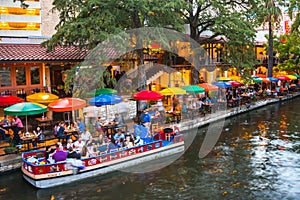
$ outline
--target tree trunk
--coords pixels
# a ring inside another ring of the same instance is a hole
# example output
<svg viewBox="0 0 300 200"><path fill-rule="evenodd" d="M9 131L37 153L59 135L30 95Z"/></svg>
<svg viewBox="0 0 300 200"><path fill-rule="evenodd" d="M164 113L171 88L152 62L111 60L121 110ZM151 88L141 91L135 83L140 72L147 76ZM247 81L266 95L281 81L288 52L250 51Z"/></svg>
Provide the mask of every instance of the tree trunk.
<svg viewBox="0 0 300 200"><path fill-rule="evenodd" d="M274 62L273 55L273 36L272 27L271 20L267 23L269 23L269 33L268 48L268 77L272 77L274 75L272 74L273 68L273 60Z"/></svg>

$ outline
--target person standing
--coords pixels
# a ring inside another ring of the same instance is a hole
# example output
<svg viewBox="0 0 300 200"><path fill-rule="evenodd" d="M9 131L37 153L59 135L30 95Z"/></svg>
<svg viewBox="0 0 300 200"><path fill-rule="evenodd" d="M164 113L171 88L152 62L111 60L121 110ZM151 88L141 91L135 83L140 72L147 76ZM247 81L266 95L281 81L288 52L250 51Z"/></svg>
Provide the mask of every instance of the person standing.
<svg viewBox="0 0 300 200"><path fill-rule="evenodd" d="M77 126L79 130L79 133L83 133L85 130L85 126L81 119L77 119Z"/></svg>
<svg viewBox="0 0 300 200"><path fill-rule="evenodd" d="M18 145L20 143L20 139L19 132L20 131L24 128L23 124L20 118L17 117L19 116L15 116L12 124L13 128L14 135L13 139L13 143L14 145Z"/></svg>

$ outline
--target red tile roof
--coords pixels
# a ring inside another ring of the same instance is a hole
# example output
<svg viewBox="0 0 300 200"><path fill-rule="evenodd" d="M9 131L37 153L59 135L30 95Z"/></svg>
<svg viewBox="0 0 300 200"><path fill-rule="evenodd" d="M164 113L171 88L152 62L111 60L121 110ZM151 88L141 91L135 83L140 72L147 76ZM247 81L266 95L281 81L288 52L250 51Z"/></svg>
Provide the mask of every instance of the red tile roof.
<svg viewBox="0 0 300 200"><path fill-rule="evenodd" d="M104 47L104 51L102 54L101 48L98 49L96 48L91 51L85 50L80 50L79 48L73 47L63 48L65 47L56 47L54 51L50 52L46 52L46 48L41 47L39 44L0 44L0 62L10 62L15 61L13 62L20 61L24 62L37 61L41 61L45 62L50 61L83 61L86 57L86 59L90 58L94 58L98 56L105 57L112 60L115 60L120 58L124 52L115 48L111 47ZM144 53L144 60L157 60L158 58Z"/></svg>
<svg viewBox="0 0 300 200"><path fill-rule="evenodd" d="M0 44L0 62L13 61L79 61L84 60L86 52L86 50L80 50L79 48L73 47L66 48L60 47L56 47L54 51L50 52L46 52L46 48L41 47L39 44Z"/></svg>

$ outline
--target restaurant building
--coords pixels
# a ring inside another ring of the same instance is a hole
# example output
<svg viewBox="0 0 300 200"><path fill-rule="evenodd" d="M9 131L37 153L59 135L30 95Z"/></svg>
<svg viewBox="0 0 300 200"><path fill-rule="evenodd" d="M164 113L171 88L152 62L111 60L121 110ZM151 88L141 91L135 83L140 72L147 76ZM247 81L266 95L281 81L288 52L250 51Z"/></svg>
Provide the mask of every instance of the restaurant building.
<svg viewBox="0 0 300 200"><path fill-rule="evenodd" d="M4 0L0 0L0 13L1 17L0 26L0 94L10 94L23 97L36 91L49 91L60 89L63 84L64 78L64 71L69 69L77 63L84 59L84 52L74 48L66 48L58 47L52 52L47 52L46 48L42 48L40 44L50 38L55 32L55 26L58 22L58 14L51 12L52 4L52 0L47 1L37 0L29 0L24 2L30 6L27 8L20 8L20 2L16 2Z"/></svg>

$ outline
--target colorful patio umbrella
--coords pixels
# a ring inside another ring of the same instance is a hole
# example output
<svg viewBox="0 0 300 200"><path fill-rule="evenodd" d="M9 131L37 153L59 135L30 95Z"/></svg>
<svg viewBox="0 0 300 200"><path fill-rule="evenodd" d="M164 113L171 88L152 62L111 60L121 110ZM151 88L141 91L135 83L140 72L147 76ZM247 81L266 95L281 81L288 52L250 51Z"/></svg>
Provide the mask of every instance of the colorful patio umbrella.
<svg viewBox="0 0 300 200"><path fill-rule="evenodd" d="M96 96L96 97L89 100L89 104L95 106L99 107L105 105L112 105L122 102L122 97L114 94L101 94L103 95Z"/></svg>
<svg viewBox="0 0 300 200"><path fill-rule="evenodd" d="M145 90L138 92L137 93L133 95L133 98L136 100L158 100L163 98L163 95L161 93L153 91Z"/></svg>
<svg viewBox="0 0 300 200"><path fill-rule="evenodd" d="M245 84L242 83L237 81L230 81L227 83L229 83L234 87L239 87Z"/></svg>
<svg viewBox="0 0 300 200"><path fill-rule="evenodd" d="M107 116L107 105L112 105L117 104L122 102L122 97L114 94L104 94L97 96L89 100L89 104L93 106L99 107L102 106L106 106L106 118Z"/></svg>
<svg viewBox="0 0 300 200"><path fill-rule="evenodd" d="M297 80L297 77L293 75L285 75L292 80Z"/></svg>
<svg viewBox="0 0 300 200"><path fill-rule="evenodd" d="M278 82L278 79L274 77L268 77L268 79L272 82Z"/></svg>
<svg viewBox="0 0 300 200"><path fill-rule="evenodd" d="M165 96L170 95L179 95L186 94L186 91L178 87L173 87L169 88L166 88L160 91L161 94Z"/></svg>
<svg viewBox="0 0 300 200"><path fill-rule="evenodd" d="M220 88L231 88L232 86L230 83L226 82L222 82L218 81L220 82L216 82L213 84Z"/></svg>
<svg viewBox="0 0 300 200"><path fill-rule="evenodd" d="M54 101L48 105L48 109L51 111L58 112L68 112L68 122L70 122L70 119L69 112L80 109L86 106L86 101L78 98L66 97L68 98L64 98L60 99Z"/></svg>
<svg viewBox="0 0 300 200"><path fill-rule="evenodd" d="M187 86L183 86L182 89L183 89L188 93L193 94L197 94L205 92L205 89L200 87L196 85L189 85Z"/></svg>
<svg viewBox="0 0 300 200"><path fill-rule="evenodd" d="M4 113L7 115L14 116L26 116L26 133L28 132L27 121L27 116L30 115L34 115L43 113L47 111L47 107L41 104L28 102L24 102L22 103L18 103L4 109Z"/></svg>
<svg viewBox="0 0 300 200"><path fill-rule="evenodd" d="M297 79L300 79L300 75L296 74L293 74L291 75L297 77Z"/></svg>
<svg viewBox="0 0 300 200"><path fill-rule="evenodd" d="M285 76L278 76L277 79L283 81L287 81L291 80L289 77Z"/></svg>
<svg viewBox="0 0 300 200"><path fill-rule="evenodd" d="M93 97L98 96L102 94L117 94L117 90L116 90L109 88L101 88L99 89L93 90L87 93L88 96Z"/></svg>
<svg viewBox="0 0 300 200"><path fill-rule="evenodd" d="M64 98L60 99L54 101L48 105L48 109L55 112L67 112L80 109L86 106L86 101L78 98L66 97L68 98Z"/></svg>
<svg viewBox="0 0 300 200"><path fill-rule="evenodd" d="M220 77L216 79L219 81L231 81L232 79L228 77Z"/></svg>
<svg viewBox="0 0 300 200"><path fill-rule="evenodd" d="M205 89L205 92L213 91L217 91L220 89L216 86L208 83L200 83L202 84L197 84L198 86Z"/></svg>
<svg viewBox="0 0 300 200"><path fill-rule="evenodd" d="M0 96L0 107L4 107L12 105L18 103L24 102L24 99L14 96L6 95L4 96Z"/></svg>
<svg viewBox="0 0 300 200"><path fill-rule="evenodd" d="M30 95L29 94L26 98L27 101L31 102L42 103L47 104L52 102L60 98L56 95L49 93L39 92L41 93L37 93Z"/></svg>
<svg viewBox="0 0 300 200"><path fill-rule="evenodd" d="M262 83L262 78L252 78L252 81L255 83Z"/></svg>
<svg viewBox="0 0 300 200"><path fill-rule="evenodd" d="M257 77L262 78L266 78L266 75L264 74L256 74Z"/></svg>
<svg viewBox="0 0 300 200"><path fill-rule="evenodd" d="M267 78L261 78L263 83L270 83L271 81Z"/></svg>
<svg viewBox="0 0 300 200"><path fill-rule="evenodd" d="M234 81L239 81L240 82L241 81L241 77L239 76L229 76L230 79Z"/></svg>

